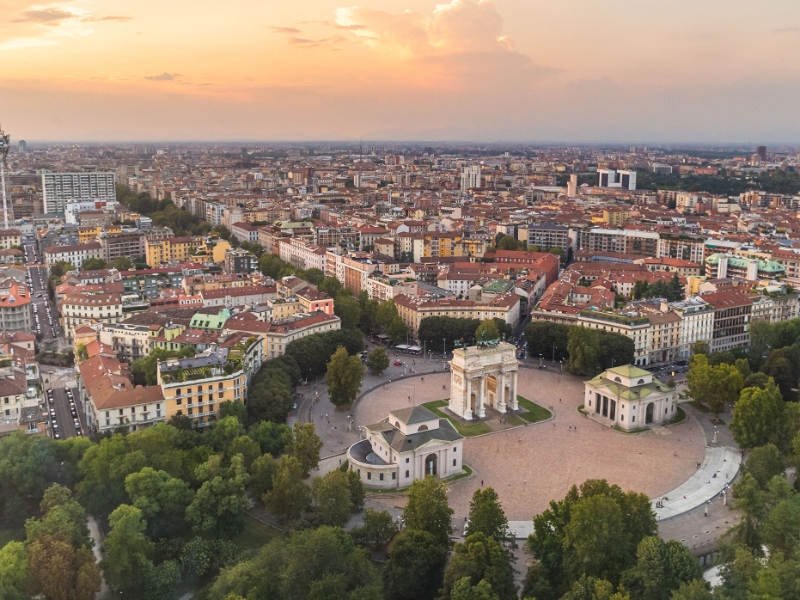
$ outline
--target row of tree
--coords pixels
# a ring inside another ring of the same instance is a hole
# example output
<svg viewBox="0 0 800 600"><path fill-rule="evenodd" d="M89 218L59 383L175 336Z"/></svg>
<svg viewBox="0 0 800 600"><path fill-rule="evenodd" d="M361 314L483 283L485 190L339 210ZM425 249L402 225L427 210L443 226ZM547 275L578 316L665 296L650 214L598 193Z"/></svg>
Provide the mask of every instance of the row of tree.
<svg viewBox="0 0 800 600"><path fill-rule="evenodd" d="M513 334L513 327L500 318L483 321L476 319L469 319L445 317L427 317L421 320L418 335L420 344L424 344L429 350L451 352L456 340L472 346L485 330L487 339L496 339L503 336L510 341Z"/></svg>
<svg viewBox="0 0 800 600"><path fill-rule="evenodd" d="M669 282L659 281L651 283L645 280L640 280L635 282L631 292L632 299L636 300L650 298L663 298L670 302L680 301L684 299L685 295L685 290L679 279L677 271Z"/></svg>
<svg viewBox="0 0 800 600"><path fill-rule="evenodd" d="M594 376L607 369L617 366L632 364L635 359L635 345L630 338L618 333L578 326L570 326L562 324L534 321L526 327L525 334L528 356L540 356L558 361L566 360L565 369L572 374Z"/></svg>
<svg viewBox="0 0 800 600"><path fill-rule="evenodd" d="M118 433L95 442L82 438L59 441L19 433L0 439L0 494L3 529L15 529L26 519L26 541L14 542L0 550L0 562L23 566L12 577L0 563L0 592L3 598L10 588L12 598L43 592L48 599L92 598L100 583L86 528L86 512L109 524L102 567L108 585L117 593L154 600L172 598L179 582L214 576L219 568L238 559L239 550L229 539L242 531L251 497L261 500L277 515L294 516L287 507L295 506L307 524L345 524L352 510L363 504L363 490L357 475L338 471L307 483L303 481L317 465L322 444L311 423L292 427L261 420L246 427L236 415L245 415L244 405L227 402L221 406L221 419L203 431L191 428L184 417L127 435ZM286 499L294 491L303 501L292 504ZM346 498L339 494L345 484ZM279 462L275 456L286 452Z"/></svg>

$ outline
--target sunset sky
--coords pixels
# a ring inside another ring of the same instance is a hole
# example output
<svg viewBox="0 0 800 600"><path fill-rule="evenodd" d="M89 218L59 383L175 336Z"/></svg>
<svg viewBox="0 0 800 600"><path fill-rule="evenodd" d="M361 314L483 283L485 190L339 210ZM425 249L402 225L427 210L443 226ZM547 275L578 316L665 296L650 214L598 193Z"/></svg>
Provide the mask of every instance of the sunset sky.
<svg viewBox="0 0 800 600"><path fill-rule="evenodd" d="M800 2L793 0L456 0L439 4L426 0L293 0L227 0L223 2L176 0L82 0L45 4L16 0L0 0L0 123L17 140L316 140L328 139L419 140L690 142L800 142Z"/></svg>

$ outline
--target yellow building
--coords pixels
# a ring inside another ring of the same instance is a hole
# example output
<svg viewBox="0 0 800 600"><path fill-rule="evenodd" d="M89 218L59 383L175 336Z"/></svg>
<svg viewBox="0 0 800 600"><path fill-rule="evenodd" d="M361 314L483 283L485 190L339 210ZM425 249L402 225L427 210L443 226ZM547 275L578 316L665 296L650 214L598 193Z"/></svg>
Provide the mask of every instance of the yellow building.
<svg viewBox="0 0 800 600"><path fill-rule="evenodd" d="M483 257L488 246L486 240L474 238L471 238L462 240L462 256L469 257L479 258Z"/></svg>
<svg viewBox="0 0 800 600"><path fill-rule="evenodd" d="M103 230L102 226L97 226L93 227L89 226L83 226L79 228L79 240L80 244L93 241L98 241Z"/></svg>
<svg viewBox="0 0 800 600"><path fill-rule="evenodd" d="M460 233L454 232L430 232L425 234L423 252L423 256L428 257L439 257L443 258L447 257L462 256L462 237Z"/></svg>
<svg viewBox="0 0 800 600"><path fill-rule="evenodd" d="M610 209L612 210L603 209L603 221L610 224L610 225L621 226L625 223L630 220L630 211L623 209Z"/></svg>
<svg viewBox="0 0 800 600"><path fill-rule="evenodd" d="M271 316L271 321L278 321L303 311L303 306L297 298L290 298L288 299L278 298L267 300L267 306L272 309Z"/></svg>
<svg viewBox="0 0 800 600"><path fill-rule="evenodd" d="M212 257L214 263L220 263L224 262L225 258L225 253L232 248L229 242L222 240L217 240L212 249Z"/></svg>
<svg viewBox="0 0 800 600"><path fill-rule="evenodd" d="M183 237L175 237L162 240L146 240L145 245L145 251L147 264L154 268L158 267L161 263L168 263L172 261L179 262L184 262L197 259L192 253L203 247L204 243L201 238Z"/></svg>
<svg viewBox="0 0 800 600"><path fill-rule="evenodd" d="M220 404L227 401L245 401L249 377L260 368L263 357L263 346L258 337L248 338L238 334L230 343L238 344L235 348L217 347L204 351L193 358L169 359L158 364L157 377L163 393L167 420L177 415L191 418L195 427L207 426L216 420Z"/></svg>

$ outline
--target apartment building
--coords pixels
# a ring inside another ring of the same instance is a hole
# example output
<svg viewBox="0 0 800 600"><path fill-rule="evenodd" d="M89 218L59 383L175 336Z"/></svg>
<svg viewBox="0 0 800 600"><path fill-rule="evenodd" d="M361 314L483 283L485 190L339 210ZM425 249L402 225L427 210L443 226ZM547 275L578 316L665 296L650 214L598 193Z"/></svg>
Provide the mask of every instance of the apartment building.
<svg viewBox="0 0 800 600"><path fill-rule="evenodd" d="M454 318L475 319L481 320L499 318L515 327L519 323L520 315L520 297L512 291L497 296L490 303L480 303L474 300L440 299L433 299L422 297L414 297L401 294L394 297L394 302L398 309L398 313L414 339L418 337L420 323L425 318L433 316L445 316Z"/></svg>
<svg viewBox="0 0 800 600"><path fill-rule="evenodd" d="M243 222L236 222L231 225L231 234L241 242L258 243L258 228L249 223Z"/></svg>
<svg viewBox="0 0 800 600"><path fill-rule="evenodd" d="M226 251L224 260L223 271L228 274L249 273L254 273L258 271L258 258L254 255L242 249L232 249Z"/></svg>
<svg viewBox="0 0 800 600"><path fill-rule="evenodd" d="M701 298L714 307L714 317L712 338L710 346L712 352L727 350L740 346L748 346L750 342L749 329L752 310L752 300L748 295L733 291L702 294Z"/></svg>
<svg viewBox="0 0 800 600"><path fill-rule="evenodd" d="M106 235L100 238L100 242L104 259L108 264L121 257L125 257L133 261L144 255L146 238L142 234L136 233L125 233L116 235Z"/></svg>
<svg viewBox="0 0 800 600"><path fill-rule="evenodd" d="M184 237L174 237L162 240L146 240L145 245L145 252L147 264L152 267L159 267L162 263L177 262L184 262L192 260L192 252L197 250L204 245L202 238Z"/></svg>
<svg viewBox="0 0 800 600"><path fill-rule="evenodd" d="M681 320L678 348L678 358L687 359L691 357L693 344L698 341L705 341L711 346L714 324L714 308L700 296L690 296L683 301L670 303L670 309L680 316Z"/></svg>
<svg viewBox="0 0 800 600"><path fill-rule="evenodd" d="M584 309L580 312L576 324L595 329L599 329L624 335L632 340L634 344L634 365L639 366L649 365L652 345L652 333L650 320L648 316L637 313L626 314L603 310Z"/></svg>
<svg viewBox="0 0 800 600"><path fill-rule="evenodd" d="M240 368L229 373L225 371L234 368L228 361L229 349L221 348L207 350L192 358L171 358L157 364L157 379L165 401L167 420L177 415L190 417L194 427L206 427L216 420L220 403L227 401L246 401L247 380L244 371Z"/></svg>
<svg viewBox="0 0 800 600"><path fill-rule="evenodd" d="M775 261L729 254L714 253L707 257L705 261L705 272L708 277L719 279L734 278L755 281L762 279L774 279L785 275L786 271L785 267Z"/></svg>
<svg viewBox="0 0 800 600"><path fill-rule="evenodd" d="M114 292L110 293L98 290L89 289L83 288L69 288L60 301L61 319L63 327L68 339L72 339L74 330L78 325L95 323L114 324L121 322L123 318L123 307L122 294Z"/></svg>
<svg viewBox="0 0 800 600"><path fill-rule="evenodd" d="M44 208L46 213L64 213L67 203L75 201L92 201L104 203L116 203L116 174L105 172L87 172L83 173L61 172L44 172L42 176L42 184Z"/></svg>
<svg viewBox="0 0 800 600"><path fill-rule="evenodd" d="M128 324L124 323L103 323L99 333L99 339L101 343L112 349L119 360L129 362L147 356L150 352L149 333L150 325Z"/></svg>
<svg viewBox="0 0 800 600"><path fill-rule="evenodd" d="M655 258L664 258L681 259L702 265L705 258L705 238L683 233L678 234L674 233L659 233L658 238L657 246Z"/></svg>
<svg viewBox="0 0 800 600"><path fill-rule="evenodd" d="M27 287L13 279L9 278L0 283L0 331L13 331L28 332L32 331L31 304L30 294Z"/></svg>
<svg viewBox="0 0 800 600"><path fill-rule="evenodd" d="M569 228L555 223L536 223L527 226L527 243L528 247L537 246L540 251L547 252L554 247L558 247L567 252L571 244Z"/></svg>
<svg viewBox="0 0 800 600"><path fill-rule="evenodd" d="M304 270L315 268L324 272L325 268L326 252L325 248L313 244L300 239L292 238L284 238L279 241L279 257L284 261Z"/></svg>
<svg viewBox="0 0 800 600"><path fill-rule="evenodd" d="M134 431L151 426L156 423L166 421L166 408L161 388L157 386L133 386L129 369L117 359L103 354L99 354L80 363L78 367L79 374L78 385L86 416L88 428L99 434L112 432L119 428Z"/></svg>
<svg viewBox="0 0 800 600"><path fill-rule="evenodd" d="M21 246L21 231L17 229L0 229L0 249L10 249L16 246Z"/></svg>
<svg viewBox="0 0 800 600"><path fill-rule="evenodd" d="M101 243L97 242L89 242L89 243L73 245L53 246L46 248L44 252L44 258L46 263L51 264L61 261L67 262L80 270L85 261L91 259L104 259L104 252Z"/></svg>
<svg viewBox="0 0 800 600"><path fill-rule="evenodd" d="M423 243L423 257L434 257L445 258L463 255L462 236L460 232L428 232L424 234Z"/></svg>
<svg viewBox="0 0 800 600"><path fill-rule="evenodd" d="M334 300L325 293L318 290L310 286L308 286L294 294L302 308L302 312L307 313L322 312L329 315L334 315Z"/></svg>
<svg viewBox="0 0 800 600"><path fill-rule="evenodd" d="M259 320L255 315L245 312L228 319L225 324L225 331L238 331L247 333L251 335L261 335L264 339L264 359L271 359L283 355L288 344L295 340L309 335L341 329L341 320L335 315L322 312L310 313L298 313L280 321L270 323Z"/></svg>
<svg viewBox="0 0 800 600"><path fill-rule="evenodd" d="M610 252L650 257L656 256L659 236L656 232L631 229L610 229L592 228L581 230L580 235L580 248L600 252Z"/></svg>

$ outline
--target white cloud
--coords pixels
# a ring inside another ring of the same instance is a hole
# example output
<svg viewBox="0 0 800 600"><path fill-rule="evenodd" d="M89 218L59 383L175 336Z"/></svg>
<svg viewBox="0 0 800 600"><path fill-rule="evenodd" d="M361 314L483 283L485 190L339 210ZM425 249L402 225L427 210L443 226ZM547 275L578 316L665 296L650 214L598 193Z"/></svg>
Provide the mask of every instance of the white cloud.
<svg viewBox="0 0 800 600"><path fill-rule="evenodd" d="M502 34L503 21L492 0L452 0L447 4L438 5L432 14L428 15L408 10L399 14L358 6L336 8L335 22L338 27L350 30L354 36L373 48L401 54L407 57L417 57L438 54L509 51L514 49L513 41Z"/></svg>

